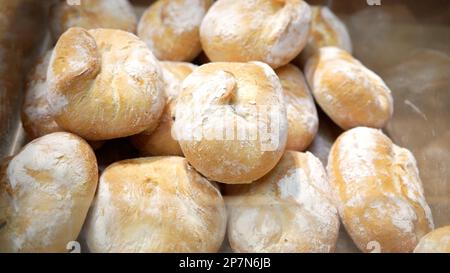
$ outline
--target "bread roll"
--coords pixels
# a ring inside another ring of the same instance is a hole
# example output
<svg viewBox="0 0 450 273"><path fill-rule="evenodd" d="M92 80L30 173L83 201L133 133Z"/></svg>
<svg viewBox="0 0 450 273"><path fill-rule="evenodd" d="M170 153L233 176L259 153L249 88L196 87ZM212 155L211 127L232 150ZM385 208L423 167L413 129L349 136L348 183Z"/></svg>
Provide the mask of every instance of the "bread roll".
<svg viewBox="0 0 450 273"><path fill-rule="evenodd" d="M302 73L296 66L289 64L279 68L275 71L281 82L284 91L286 102L288 125L288 135L286 147L287 150L303 151L311 144L318 130L318 124L319 122L316 108L311 94Z"/></svg>
<svg viewBox="0 0 450 273"><path fill-rule="evenodd" d="M128 160L118 162L108 167L100 177L99 187L95 202L86 225L85 234L90 251L96 252L217 252L224 238L226 224L226 213L223 199L218 190L208 181L191 168L184 158L178 157L154 157Z"/></svg>
<svg viewBox="0 0 450 273"><path fill-rule="evenodd" d="M47 69L49 65L52 52L50 49L37 63L28 76L24 101L22 109L22 115L21 115L23 127L29 138L34 139L50 133L64 131L56 122L50 110L47 99L49 90L47 82Z"/></svg>
<svg viewBox="0 0 450 273"><path fill-rule="evenodd" d="M412 252L422 236L429 232L434 227L430 209L425 199L422 185L414 156L406 149L397 146L379 130L363 127L358 127L343 133L336 141L331 149L327 167L331 184L336 194L340 216L349 234L360 250L365 251L372 245L379 244L381 252Z"/></svg>
<svg viewBox="0 0 450 273"><path fill-rule="evenodd" d="M51 8L51 13L50 28L55 41L67 30L72 27L81 27L86 29L107 28L118 29L134 33L136 31L137 19L131 4L126 0L116 0L112 1L108 0L81 0L79 5L69 5L67 1L61 1Z"/></svg>
<svg viewBox="0 0 450 273"><path fill-rule="evenodd" d="M96 158L91 148L84 140L70 133L56 132L34 140L27 145L5 165L0 174L0 252L65 252L67 243L76 239L80 231L93 198L97 184L98 175Z"/></svg>
<svg viewBox="0 0 450 273"><path fill-rule="evenodd" d="M182 81L197 67L189 63L179 62L160 62L162 69L165 86L165 92L168 99L158 127L154 130L150 131L145 131L133 137L132 140L135 147L144 155L173 155L184 156L177 140L172 137L172 128L175 117L175 113L176 99L181 91L181 87Z"/></svg>
<svg viewBox="0 0 450 273"><path fill-rule="evenodd" d="M310 57L317 53L317 52L321 47L330 46L335 46L343 49L350 53L352 52L352 45L349 33L344 23L326 6L312 6L311 9L312 13L311 30L307 44L299 56L295 59L295 63L302 67Z"/></svg>
<svg viewBox="0 0 450 273"><path fill-rule="evenodd" d="M212 0L158 0L147 9L139 21L138 30L138 35L149 47L159 60L178 61L191 61L202 51L199 34L200 25L208 9L212 3Z"/></svg>
<svg viewBox="0 0 450 273"><path fill-rule="evenodd" d="M324 167L317 158L310 153L303 153L291 151L287 151L274 169L265 176L249 185L227 185L225 198L229 214L228 227L228 239L233 250L239 252L334 252L339 229L339 220L337 210L332 202L331 188L330 188Z"/></svg>
<svg viewBox="0 0 450 273"><path fill-rule="evenodd" d="M445 226L447 227L442 227L432 231L423 237L422 238L419 243L414 250L415 253L450 253L450 226Z"/></svg>
<svg viewBox="0 0 450 273"><path fill-rule="evenodd" d="M85 30L81 28L71 28L61 36L54 50L48 71L49 96L48 100L58 125L89 140L105 140L133 135L156 126L162 113L165 103L161 68L151 52L144 43L131 33L118 30L105 29Z"/></svg>
<svg viewBox="0 0 450 273"><path fill-rule="evenodd" d="M348 53L343 50L336 47L323 47L312 57L308 60L305 70L305 74L310 87L317 102L321 107L334 122L342 128L346 130L354 127L363 126L378 128L384 127L391 117L393 113L393 100L389 89L381 78L373 72L368 69L355 59Z"/></svg>
<svg viewBox="0 0 450 273"><path fill-rule="evenodd" d="M225 183L237 184L250 183L268 173L276 164L283 154L287 138L287 122L283 91L279 80L274 72L268 65L259 62L241 63L224 63L218 62L203 65L198 68L184 80L182 92L178 98L173 133L178 140L185 156L192 166L210 180Z"/></svg>
<svg viewBox="0 0 450 273"><path fill-rule="evenodd" d="M288 63L298 55L307 42L310 29L311 11L307 3L301 0L254 0L250 1L218 0L210 9L203 20L200 30L201 43L206 54L211 61L225 61L234 62L261 61L267 63L273 68L277 68Z"/></svg>

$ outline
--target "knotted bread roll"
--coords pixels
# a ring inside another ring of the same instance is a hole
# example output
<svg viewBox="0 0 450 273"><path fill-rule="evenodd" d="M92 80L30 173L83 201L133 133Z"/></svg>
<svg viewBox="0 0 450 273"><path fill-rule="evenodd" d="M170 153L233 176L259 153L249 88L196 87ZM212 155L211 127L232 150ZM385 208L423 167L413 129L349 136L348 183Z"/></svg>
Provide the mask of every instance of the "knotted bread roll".
<svg viewBox="0 0 450 273"><path fill-rule="evenodd" d="M301 0L254 0L250 1L218 0L210 9L203 20L200 30L201 43L206 54L211 61L227 61L232 62L263 61L275 69L288 63L298 55L307 42L310 29L311 11L307 3Z"/></svg>
<svg viewBox="0 0 450 273"><path fill-rule="evenodd" d="M281 157L285 148L287 137L287 119L283 91L279 80L275 73L268 65L259 62L241 63L216 62L203 65L198 68L184 80L182 92L178 98L173 133L180 143L183 153L191 165L198 171L210 180L225 183L249 183L263 176L273 168Z"/></svg>
<svg viewBox="0 0 450 273"><path fill-rule="evenodd" d="M367 68L345 51L336 47L323 47L312 57L308 61L305 68L305 74L316 101L332 120L343 129L349 129L354 127L363 126L378 128L384 127L391 117L393 113L393 99L389 89L381 78L373 72Z"/></svg>
<svg viewBox="0 0 450 273"><path fill-rule="evenodd" d="M414 156L406 149L397 146L379 130L365 127L357 127L342 134L333 145L328 160L328 172L331 185L334 189L337 199L340 216L347 231L361 251L368 251L371 246L379 246L381 252L412 252L421 238L433 228L433 221L430 209L425 199L422 185Z"/></svg>
<svg viewBox="0 0 450 273"><path fill-rule="evenodd" d="M75 133L89 140L105 140L133 135L156 127L165 105L165 98L163 90L162 72L159 64L145 44L132 34L119 30L104 29L86 30L79 28L71 28L61 36L54 50L49 66L47 78L50 89L48 99L50 107L59 126L67 130Z"/></svg>
<svg viewBox="0 0 450 273"><path fill-rule="evenodd" d="M228 238L234 252L333 252L335 248L339 229L339 219L337 211L332 201L331 189L323 166L319 160L310 153L303 153L291 151L287 151L274 169L262 178L249 185L227 185L225 198L229 214L228 227Z"/></svg>
<svg viewBox="0 0 450 273"><path fill-rule="evenodd" d="M303 151L311 144L318 130L318 124L319 122L317 112L312 95L302 73L296 66L289 64L279 68L275 71L281 82L284 91L286 103L288 124L288 135L286 147L287 150Z"/></svg>
<svg viewBox="0 0 450 273"><path fill-rule="evenodd" d="M67 30L72 27L81 27L86 29L107 28L118 29L134 33L136 31L137 19L132 6L127 0L80 0L80 5L71 5L66 1L61 1L51 8L51 15L50 28L55 41Z"/></svg>
<svg viewBox="0 0 450 273"><path fill-rule="evenodd" d="M97 184L98 174L96 158L91 148L84 140L70 133L56 132L39 138L26 145L20 152L4 165L0 173L0 252L65 252L68 243L77 239L94 196Z"/></svg>
<svg viewBox="0 0 450 273"><path fill-rule="evenodd" d="M174 139L172 135L172 129L175 118L175 113L176 99L180 93L182 81L197 67L189 63L179 62L165 62L159 62L162 68L165 87L165 91L167 98L167 102L158 127L154 130L148 132L146 131L132 137L133 145L144 155L157 155L161 156L166 155L183 156L181 148L177 140Z"/></svg>
<svg viewBox="0 0 450 273"><path fill-rule="evenodd" d="M149 47L159 60L178 61L191 61L202 51L199 34L200 25L208 9L212 3L212 0L158 0L147 9L141 18L138 27L138 35Z"/></svg>
<svg viewBox="0 0 450 273"><path fill-rule="evenodd" d="M432 231L424 236L414 250L415 253L450 253L450 226L445 226Z"/></svg>
<svg viewBox="0 0 450 273"><path fill-rule="evenodd" d="M224 238L226 225L226 213L223 199L219 191L208 181L200 175L182 157L151 157L120 161L110 166L102 173L95 201L85 228L85 234L89 250L93 252L218 252Z"/></svg>

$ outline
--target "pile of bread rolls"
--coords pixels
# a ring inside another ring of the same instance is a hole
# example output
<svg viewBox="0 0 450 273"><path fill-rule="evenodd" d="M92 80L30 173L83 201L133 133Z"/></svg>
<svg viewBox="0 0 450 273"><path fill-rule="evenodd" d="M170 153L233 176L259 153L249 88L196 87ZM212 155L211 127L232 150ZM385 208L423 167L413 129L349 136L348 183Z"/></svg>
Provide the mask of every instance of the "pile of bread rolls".
<svg viewBox="0 0 450 273"><path fill-rule="evenodd" d="M311 7L303 0L158 0L151 4L138 21L129 1L84 1L78 6L68 6L65 0L53 6L50 27L55 43L29 74L22 116L23 125L30 141L19 153L4 161L0 174L0 252L65 252L70 242L83 238L89 252L218 252L226 240L234 252L331 252L335 250L341 222L359 249L367 253L375 243L381 252L420 252L449 251L449 228L428 233L434 228L414 157L407 149L397 146L381 130L393 115L393 101L391 92L382 79L351 55L351 42L344 24L326 7ZM344 131L332 145L326 166L312 153L306 151L317 135L319 122L316 104ZM119 138L130 141L143 157L124 158L99 171L100 153L94 153L101 143Z"/></svg>

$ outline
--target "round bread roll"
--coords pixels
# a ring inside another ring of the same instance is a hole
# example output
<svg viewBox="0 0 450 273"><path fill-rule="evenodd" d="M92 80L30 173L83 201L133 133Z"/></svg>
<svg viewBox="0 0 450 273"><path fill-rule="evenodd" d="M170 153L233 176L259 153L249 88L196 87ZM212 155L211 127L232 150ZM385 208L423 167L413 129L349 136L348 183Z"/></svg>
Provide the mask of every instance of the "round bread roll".
<svg viewBox="0 0 450 273"><path fill-rule="evenodd" d="M224 183L237 184L249 183L260 178L271 170L282 156L285 148L287 137L287 119L282 87L278 78L272 69L268 65L259 62L241 63L222 63L218 62L203 65L198 68L184 80L181 94L178 98L176 110L176 118L173 129L174 135L179 142L184 155L192 166L210 180Z"/></svg>
<svg viewBox="0 0 450 273"><path fill-rule="evenodd" d="M59 126L68 131L73 132L89 140L105 140L133 135L156 127L165 105L161 67L151 52L139 38L130 33L119 30L105 29L85 30L81 28L71 28L61 36L55 48L51 59L47 77L50 90L48 98L50 108Z"/></svg>
<svg viewBox="0 0 450 273"><path fill-rule="evenodd" d="M90 251L95 252L218 252L224 238L226 226L226 214L224 202L220 193L212 184L200 175L182 157L154 157L128 160L118 162L108 167L101 175L97 195L86 225L85 234Z"/></svg>
<svg viewBox="0 0 450 273"><path fill-rule="evenodd" d="M149 47L159 60L178 61L191 61L202 51L199 34L200 25L208 9L212 3L212 0L158 0L147 9L139 21L138 30L138 35Z"/></svg>
<svg viewBox="0 0 450 273"><path fill-rule="evenodd" d="M0 252L65 252L67 243L76 240L80 231L95 193L98 178L98 174L96 158L90 146L79 137L69 133L57 132L38 138L27 145L5 165L0 173Z"/></svg>
<svg viewBox="0 0 450 273"><path fill-rule="evenodd" d="M308 60L305 70L305 74L310 87L317 102L327 115L338 125L344 130L360 126L379 128L383 128L392 116L393 112L393 100L391 92L382 79L355 59L348 53L343 50L336 47L322 47L313 57Z"/></svg>
<svg viewBox="0 0 450 273"><path fill-rule="evenodd" d="M339 219L337 211L332 202L331 188L330 188L324 167L318 159L310 153L303 153L291 151L287 151L283 156L277 166L264 177L248 185L227 185L225 198L229 216L227 233L230 244L233 250L237 252L333 252L335 248L339 229Z"/></svg>
<svg viewBox="0 0 450 273"><path fill-rule="evenodd" d="M328 171L330 182L337 196L339 213L346 229L359 249L367 252L371 246L378 245L381 252L412 252L419 240L433 228L433 223L431 211L425 199L422 185L414 156L406 149L397 146L379 130L365 127L357 127L342 134L333 145L328 160Z"/></svg>
<svg viewBox="0 0 450 273"><path fill-rule="evenodd" d="M310 145L318 131L318 116L314 101L301 71L294 65L289 64L279 68L275 71L281 82L284 91L286 103L288 124L288 135L286 147L287 150L303 151Z"/></svg>
<svg viewBox="0 0 450 273"><path fill-rule="evenodd" d="M331 46L335 46L343 49L350 53L352 52L352 45L349 33L344 23L326 6L312 6L311 9L312 13L311 30L307 44L300 54L295 60L296 64L302 67L310 57L317 53L318 50L322 47Z"/></svg>
<svg viewBox="0 0 450 273"><path fill-rule="evenodd" d="M134 33L136 31L137 19L131 4L126 0L116 0L112 1L108 0L81 0L79 5L69 5L67 1L61 1L51 8L51 15L50 28L55 41L59 38L62 33L72 27L81 27L86 29L105 28L118 29Z"/></svg>
<svg viewBox="0 0 450 273"><path fill-rule="evenodd" d="M447 227L442 227L432 231L423 237L422 238L419 243L414 250L415 253L450 253L450 226L445 226Z"/></svg>
<svg viewBox="0 0 450 273"><path fill-rule="evenodd" d="M219 0L210 8L201 25L200 36L203 49L211 61L232 61L236 62L257 61L262 61L275 68L285 65L297 56L307 43L310 29L311 11L308 4L301 0L255 0L249 1Z"/></svg>
<svg viewBox="0 0 450 273"><path fill-rule="evenodd" d="M133 144L143 155L147 155L164 156L164 155L183 156L181 148L177 140L172 137L172 128L175 117L175 113L176 99L181 91L181 86L182 82L197 66L188 63L180 62L159 62L162 68L165 87L165 91L167 98L166 106L163 113L158 126L154 131L145 131L132 137Z"/></svg>
<svg viewBox="0 0 450 273"><path fill-rule="evenodd" d="M48 104L47 98L49 90L47 82L47 70L53 50L49 50L37 63L28 76L24 101L21 117L23 126L26 133L29 138L34 139L50 133L64 131L56 122Z"/></svg>

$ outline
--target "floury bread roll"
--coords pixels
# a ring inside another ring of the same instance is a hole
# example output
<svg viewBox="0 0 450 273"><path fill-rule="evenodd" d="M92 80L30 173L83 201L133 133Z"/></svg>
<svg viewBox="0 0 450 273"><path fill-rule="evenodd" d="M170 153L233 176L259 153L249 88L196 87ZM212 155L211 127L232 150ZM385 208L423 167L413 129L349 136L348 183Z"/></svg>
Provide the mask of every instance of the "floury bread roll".
<svg viewBox="0 0 450 273"><path fill-rule="evenodd" d="M50 110L47 99L49 91L47 80L47 70L53 50L49 50L38 62L28 77L23 107L22 108L22 115L21 115L23 127L29 138L34 139L50 133L64 131L56 122Z"/></svg>
<svg viewBox="0 0 450 273"><path fill-rule="evenodd" d="M189 63L181 62L159 62L162 68L165 87L165 91L167 98L166 105L159 124L155 130L150 131L146 131L132 137L133 145L144 155L174 155L183 156L181 148L177 140L174 139L172 135L172 128L175 117L175 113L176 99L181 91L181 86L182 82L197 66Z"/></svg>
<svg viewBox="0 0 450 273"><path fill-rule="evenodd" d="M416 247L414 251L416 253L450 253L450 226L446 226L432 231L423 237L422 238L419 243Z"/></svg>
<svg viewBox="0 0 450 273"><path fill-rule="evenodd" d="M303 153L291 151L287 151L274 169L265 176L249 185L227 185L225 198L229 215L228 226L228 239L233 250L237 252L333 252L335 248L339 229L339 219L337 210L332 202L332 195L324 167L318 159L310 153Z"/></svg>
<svg viewBox="0 0 450 273"><path fill-rule="evenodd" d="M343 133L336 141L331 149L327 166L330 182L336 194L340 216L347 231L361 251L367 251L374 246L379 246L380 252L412 252L422 237L434 228L430 209L425 199L422 185L414 156L406 149L397 146L379 130L365 127L358 127Z"/></svg>
<svg viewBox="0 0 450 273"><path fill-rule="evenodd" d="M286 103L288 124L288 135L286 149L288 150L303 151L311 144L318 130L318 123L319 123L317 111L314 102L313 98L306 83L305 79L301 71L293 65L289 64L280 68L275 71L281 82L284 91Z"/></svg>
<svg viewBox="0 0 450 273"><path fill-rule="evenodd" d="M225 0L218 0L209 10L202 23L200 30L201 43L206 54L211 61L245 62L250 61L262 61L275 68L285 65L297 56L304 47L308 39L311 19L311 10L307 3L301 0L255 0L247 1Z"/></svg>
<svg viewBox="0 0 450 273"><path fill-rule="evenodd" d="M211 0L158 0L147 9L141 18L138 27L138 35L149 47L159 60L178 61L192 61L202 50L200 41L199 30L202 20L213 1Z"/></svg>
<svg viewBox="0 0 450 273"><path fill-rule="evenodd" d="M81 27L86 29L105 28L119 29L130 32L136 32L137 19L132 7L128 0L80 0L80 5L69 5L68 1L59 1L51 10L51 17L50 26L54 39L57 40L60 36L63 33L71 27Z"/></svg>
<svg viewBox="0 0 450 273"><path fill-rule="evenodd" d="M182 86L183 90L178 98L176 109L176 118L173 129L174 135L179 142L184 155L192 166L210 180L225 183L238 184L249 183L260 178L271 170L282 156L285 148L287 137L287 121L283 90L279 80L275 73L268 65L259 62L241 63L224 63L219 62L202 65L198 68L185 79Z"/></svg>
<svg viewBox="0 0 450 273"><path fill-rule="evenodd" d="M156 127L165 105L165 100L161 68L158 62L146 45L133 34L119 30L105 29L85 30L81 28L72 28L63 34L57 43L50 61L47 78L50 89L48 99L51 110L59 126L88 140L105 140L133 135Z"/></svg>
<svg viewBox="0 0 450 273"><path fill-rule="evenodd" d="M352 43L347 29L344 23L326 6L312 6L311 9L312 13L311 28L311 32L309 36L308 42L299 56L295 59L295 63L303 67L309 57L313 56L321 47L331 46L335 46L343 49L350 53L352 52Z"/></svg>
<svg viewBox="0 0 450 273"><path fill-rule="evenodd" d="M67 244L77 238L82 226L96 190L98 175L96 158L92 150L84 140L70 133L56 132L34 140L27 145L5 165L0 174L0 252L65 252Z"/></svg>
<svg viewBox="0 0 450 273"><path fill-rule="evenodd" d="M154 157L128 160L118 162L108 167L101 176L95 202L86 223L85 234L89 249L93 252L218 252L224 238L226 226L226 214L224 202L220 193L213 185L194 170L183 157Z"/></svg>
<svg viewBox="0 0 450 273"><path fill-rule="evenodd" d="M336 47L323 47L312 57L308 61L305 68L305 74L310 87L317 102L327 115L338 125L343 129L349 129L354 127L363 126L376 128L380 128L384 127L391 117L393 113L393 99L390 90L379 76L367 68L345 51Z"/></svg>

